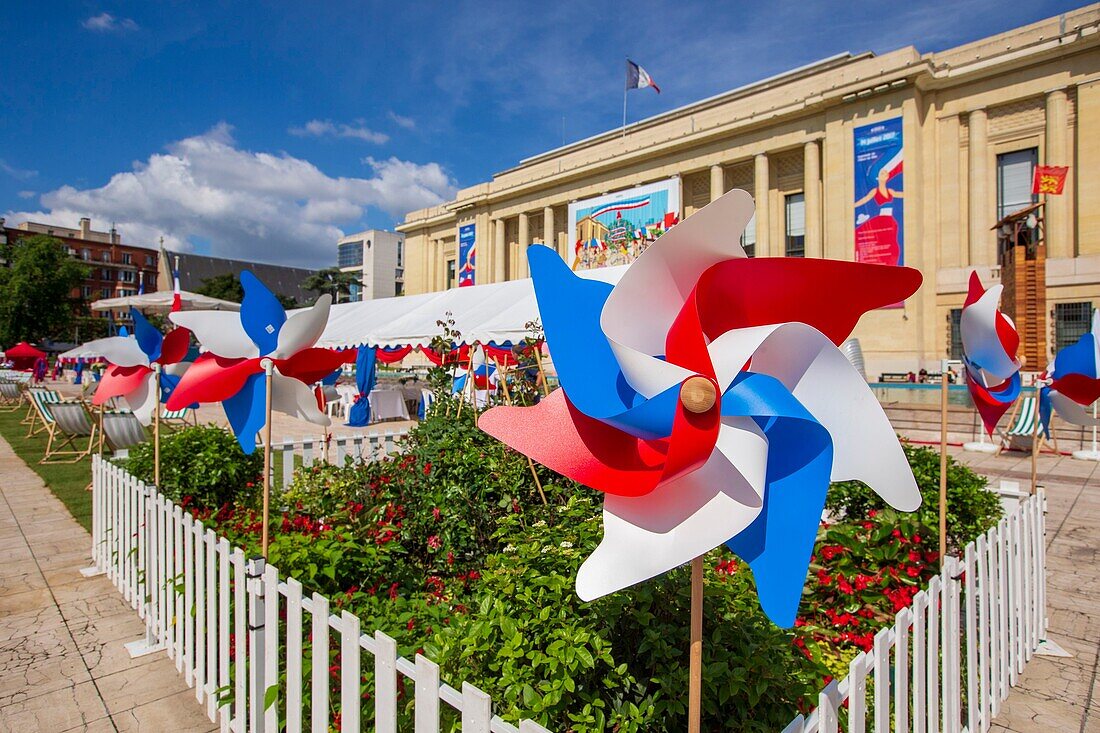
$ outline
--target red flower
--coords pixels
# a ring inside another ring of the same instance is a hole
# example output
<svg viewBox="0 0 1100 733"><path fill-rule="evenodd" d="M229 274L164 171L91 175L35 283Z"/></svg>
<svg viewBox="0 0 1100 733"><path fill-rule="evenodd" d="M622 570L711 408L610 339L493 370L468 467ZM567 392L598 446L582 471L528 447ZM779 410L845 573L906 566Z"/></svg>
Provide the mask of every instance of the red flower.
<svg viewBox="0 0 1100 733"><path fill-rule="evenodd" d="M919 577L920 573L919 569L915 566L908 566L906 569L906 574L913 578Z"/></svg>
<svg viewBox="0 0 1100 733"><path fill-rule="evenodd" d="M850 583L842 576L837 576L837 584L840 591L845 594L852 594L853 589Z"/></svg>
<svg viewBox="0 0 1100 733"><path fill-rule="evenodd" d="M433 535L428 538L427 544L430 549L439 549L441 546L441 542L437 535Z"/></svg>
<svg viewBox="0 0 1100 733"><path fill-rule="evenodd" d="M414 629L415 625L415 620L414 618L410 618L406 625L408 630L410 631Z"/></svg>
<svg viewBox="0 0 1100 733"><path fill-rule="evenodd" d="M453 565L454 561L454 556L453 552L449 551L448 550L447 557L447 561L448 565Z"/></svg>
<svg viewBox="0 0 1100 733"><path fill-rule="evenodd" d="M391 600L396 600L398 596L398 583L394 582L391 586L389 592L389 596Z"/></svg>
<svg viewBox="0 0 1100 733"><path fill-rule="evenodd" d="M921 562L922 556L918 551L912 550L908 554L908 558L910 562L916 563Z"/></svg>
<svg viewBox="0 0 1100 733"><path fill-rule="evenodd" d="M878 511L874 509L870 509L868 513L869 517L873 518L877 516L878 512Z"/></svg>
<svg viewBox="0 0 1100 733"><path fill-rule="evenodd" d="M426 476L430 475L432 464L431 462L427 462L424 467L423 470L423 475Z"/></svg>
<svg viewBox="0 0 1100 733"><path fill-rule="evenodd" d="M911 539L911 541L915 543L919 543L922 541L920 535L918 534L914 534Z"/></svg>
<svg viewBox="0 0 1100 733"><path fill-rule="evenodd" d="M439 521L441 516L440 508L434 506L432 510L433 517L435 521Z"/></svg>

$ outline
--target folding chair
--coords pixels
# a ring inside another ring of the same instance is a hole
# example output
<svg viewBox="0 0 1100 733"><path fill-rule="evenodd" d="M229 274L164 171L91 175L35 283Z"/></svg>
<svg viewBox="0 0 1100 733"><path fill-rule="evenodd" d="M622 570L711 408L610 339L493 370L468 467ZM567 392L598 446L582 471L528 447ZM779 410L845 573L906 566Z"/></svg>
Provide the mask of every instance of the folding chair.
<svg viewBox="0 0 1100 733"><path fill-rule="evenodd" d="M128 411L103 412L102 419L103 436L111 451L116 453L127 449L148 440L148 435L145 428L133 413Z"/></svg>
<svg viewBox="0 0 1100 733"><path fill-rule="evenodd" d="M10 381L2 381L0 384L0 411L5 412L12 412L17 410L23 402L23 394L18 383Z"/></svg>
<svg viewBox="0 0 1100 733"><path fill-rule="evenodd" d="M1008 429L1000 431L1000 443L996 452L997 456L1006 449L1016 449L1028 452L1032 450L1037 417L1035 409L1037 397L1033 396L1023 396L1017 402L1010 416ZM1047 441L1040 428L1037 449L1041 453L1043 446ZM1053 451L1058 452L1056 437L1053 441Z"/></svg>
<svg viewBox="0 0 1100 733"><path fill-rule="evenodd" d="M32 387L28 389L28 414L21 423L28 425L28 434L24 437L30 437L44 431L52 431L53 418L48 407L52 405L59 404L62 400L60 393L53 390Z"/></svg>
<svg viewBox="0 0 1100 733"><path fill-rule="evenodd" d="M43 464L60 462L75 463L92 453L94 447L97 430L96 423L88 412L86 405L81 402L60 402L50 405L47 409L53 420L44 456L39 462ZM89 440L83 450L77 445L77 441L85 437Z"/></svg>
<svg viewBox="0 0 1100 733"><path fill-rule="evenodd" d="M197 425L197 417L193 408L188 407L180 410L170 411L162 408L161 417L161 425L166 428L173 430L177 430L184 427Z"/></svg>

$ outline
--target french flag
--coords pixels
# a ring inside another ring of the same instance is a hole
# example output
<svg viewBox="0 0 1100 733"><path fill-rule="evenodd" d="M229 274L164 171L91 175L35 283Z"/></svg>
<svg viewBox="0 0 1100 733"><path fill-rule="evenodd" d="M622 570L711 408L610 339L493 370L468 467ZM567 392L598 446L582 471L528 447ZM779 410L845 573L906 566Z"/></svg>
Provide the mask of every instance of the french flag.
<svg viewBox="0 0 1100 733"><path fill-rule="evenodd" d="M644 68L627 58L626 65L627 63L626 90L652 87L659 95L660 91L658 86Z"/></svg>

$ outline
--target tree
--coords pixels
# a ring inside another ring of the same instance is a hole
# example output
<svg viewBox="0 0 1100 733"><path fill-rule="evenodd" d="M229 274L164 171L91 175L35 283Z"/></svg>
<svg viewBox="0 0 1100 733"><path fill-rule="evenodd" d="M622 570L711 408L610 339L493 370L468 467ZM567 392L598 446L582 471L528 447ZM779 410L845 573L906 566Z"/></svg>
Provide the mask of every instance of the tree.
<svg viewBox="0 0 1100 733"><path fill-rule="evenodd" d="M196 289L197 293L211 297L239 303L243 301L244 291L237 274L231 273L225 273L205 279L200 287ZM285 310L299 307L295 298L276 293L274 294Z"/></svg>
<svg viewBox="0 0 1100 733"><path fill-rule="evenodd" d="M332 295L334 302L347 301L351 299L351 289L353 285L361 285L361 280L356 272L343 272L338 268L333 267L321 270L310 275L302 282L302 288L320 295L327 293Z"/></svg>
<svg viewBox="0 0 1100 733"><path fill-rule="evenodd" d="M10 345L20 341L37 341L47 338L63 338L71 335L70 330L83 304L82 299L73 297L72 292L82 284L89 272L87 267L69 255L58 239L44 235L38 235L20 240L11 247L8 267L0 269L0 343Z"/></svg>

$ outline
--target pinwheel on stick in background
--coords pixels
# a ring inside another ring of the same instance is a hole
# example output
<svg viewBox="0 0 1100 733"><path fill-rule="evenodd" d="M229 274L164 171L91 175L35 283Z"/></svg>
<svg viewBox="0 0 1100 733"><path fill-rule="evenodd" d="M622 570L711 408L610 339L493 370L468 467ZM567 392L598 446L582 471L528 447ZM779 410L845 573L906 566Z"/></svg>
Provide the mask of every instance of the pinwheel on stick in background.
<svg viewBox="0 0 1100 733"><path fill-rule="evenodd" d="M763 610L779 626L793 625L830 480L860 479L891 505L906 512L918 508L921 498L899 442L876 398L839 349L865 311L903 301L918 289L922 277L914 269L838 261L788 258L747 258L737 240L754 211L751 196L733 190L671 229L633 263L615 286L577 277L552 249L536 246L527 249L541 318L562 386L534 407L495 407L481 416L480 427L520 452L577 481L605 493L603 541L577 572L576 588L582 600L595 599L691 562L693 591L689 730L698 730L700 711L702 555L724 543L752 568Z"/></svg>
<svg viewBox="0 0 1100 733"><path fill-rule="evenodd" d="M1084 426L1100 426L1100 420L1086 412L1085 408L1100 399L1100 310L1094 310L1091 331L1085 334L1075 343L1060 350L1040 378L1041 382L1039 409L1042 429L1046 437L1050 439L1050 419L1055 412L1063 419L1072 424Z"/></svg>
<svg viewBox="0 0 1100 733"><path fill-rule="evenodd" d="M985 290L977 273L971 272L968 293L960 318L960 333L968 390L988 434L992 436L998 422L1019 396L1021 389L1021 361L1016 357L1021 340L1013 322L998 309L1003 287L998 284Z"/></svg>
<svg viewBox="0 0 1100 733"><path fill-rule="evenodd" d="M327 325L331 295L322 295L313 306L288 316L275 296L249 271L242 271L240 277L244 293L240 312L198 311L172 313L170 317L174 322L191 330L205 351L185 373L168 402L169 410L193 403L222 403L231 427L244 453L252 454L260 429L265 433L263 555L267 555L271 454L271 414L273 409L326 427L330 422L328 416L320 410L312 386L355 355L355 351L341 352L313 347Z"/></svg>

